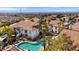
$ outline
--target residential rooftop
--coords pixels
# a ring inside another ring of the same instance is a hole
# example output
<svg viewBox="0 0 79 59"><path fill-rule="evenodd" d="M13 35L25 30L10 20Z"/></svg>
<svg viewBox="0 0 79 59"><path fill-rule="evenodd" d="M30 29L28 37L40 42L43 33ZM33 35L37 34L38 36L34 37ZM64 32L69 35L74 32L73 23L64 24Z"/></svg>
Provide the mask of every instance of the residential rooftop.
<svg viewBox="0 0 79 59"><path fill-rule="evenodd" d="M64 34L68 34L66 35L71 37L69 38L72 40L74 40L74 44L79 44L79 21L77 24L76 22L73 26L72 24L72 29L71 30L67 29L63 29L60 34L60 35L64 33Z"/></svg>
<svg viewBox="0 0 79 59"><path fill-rule="evenodd" d="M16 27L21 28L25 30L32 30L32 27L37 24L38 24L37 21L38 23L38 19L36 18L32 19L35 21L33 22L29 20L21 21L13 25L13 27Z"/></svg>

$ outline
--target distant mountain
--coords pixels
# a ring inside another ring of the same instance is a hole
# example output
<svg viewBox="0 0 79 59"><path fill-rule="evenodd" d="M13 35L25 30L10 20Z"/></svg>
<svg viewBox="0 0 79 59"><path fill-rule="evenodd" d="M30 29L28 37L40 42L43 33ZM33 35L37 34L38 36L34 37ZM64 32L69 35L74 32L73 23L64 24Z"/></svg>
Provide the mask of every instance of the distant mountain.
<svg viewBox="0 0 79 59"><path fill-rule="evenodd" d="M0 11L1 16L3 14L4 15L8 14L9 15L13 14L11 15L18 14L22 14L20 13L25 14L37 14L42 13L40 14L47 13L79 13L79 7L2 7L1 6Z"/></svg>

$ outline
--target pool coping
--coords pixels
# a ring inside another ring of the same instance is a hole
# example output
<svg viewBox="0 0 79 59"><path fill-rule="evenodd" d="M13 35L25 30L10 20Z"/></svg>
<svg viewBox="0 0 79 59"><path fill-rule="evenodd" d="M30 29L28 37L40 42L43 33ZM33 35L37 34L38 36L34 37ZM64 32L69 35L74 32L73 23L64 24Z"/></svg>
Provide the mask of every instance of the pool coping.
<svg viewBox="0 0 79 59"><path fill-rule="evenodd" d="M26 41L22 41L15 45L15 46L18 50L23 51L28 51L28 49L23 50L18 48L17 45L21 44L22 43L27 42L33 44L38 42L34 42ZM39 51L41 49L40 47Z"/></svg>

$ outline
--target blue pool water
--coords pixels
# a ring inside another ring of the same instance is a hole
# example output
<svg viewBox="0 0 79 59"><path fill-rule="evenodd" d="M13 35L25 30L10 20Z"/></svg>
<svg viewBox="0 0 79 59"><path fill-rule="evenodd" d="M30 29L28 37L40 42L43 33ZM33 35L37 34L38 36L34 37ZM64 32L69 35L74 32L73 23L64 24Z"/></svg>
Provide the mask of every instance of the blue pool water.
<svg viewBox="0 0 79 59"><path fill-rule="evenodd" d="M21 43L16 47L22 50L27 50L25 49L32 51L39 51L42 46L42 43L41 42L35 43L22 42L23 43Z"/></svg>

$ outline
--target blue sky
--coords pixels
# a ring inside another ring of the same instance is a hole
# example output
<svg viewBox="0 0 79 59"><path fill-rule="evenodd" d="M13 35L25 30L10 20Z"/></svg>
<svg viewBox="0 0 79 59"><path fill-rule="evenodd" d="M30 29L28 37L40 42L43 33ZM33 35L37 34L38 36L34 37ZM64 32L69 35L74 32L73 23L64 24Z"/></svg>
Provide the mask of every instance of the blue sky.
<svg viewBox="0 0 79 59"><path fill-rule="evenodd" d="M8 7L10 8L7 7L5 8L0 8L0 13L54 13L58 12L59 13L64 13L62 12L66 13L68 13L71 12L69 13L75 12L79 12L79 7Z"/></svg>

